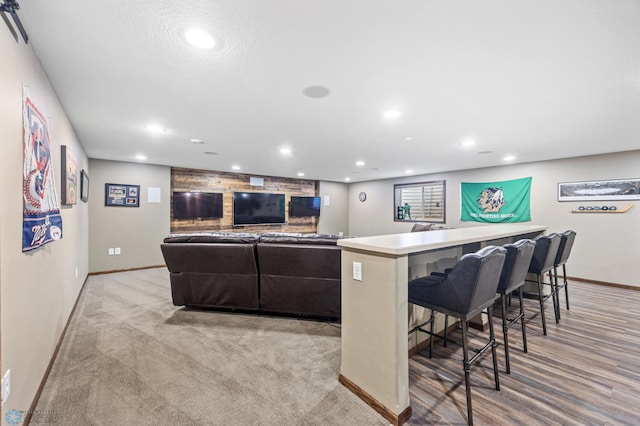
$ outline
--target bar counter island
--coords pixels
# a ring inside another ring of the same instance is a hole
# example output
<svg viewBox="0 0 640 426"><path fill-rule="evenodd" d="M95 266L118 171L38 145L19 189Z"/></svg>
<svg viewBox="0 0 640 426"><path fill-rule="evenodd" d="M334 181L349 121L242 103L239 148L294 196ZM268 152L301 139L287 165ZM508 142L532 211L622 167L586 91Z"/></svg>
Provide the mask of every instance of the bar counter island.
<svg viewBox="0 0 640 426"><path fill-rule="evenodd" d="M337 242L341 247L341 287L342 309L341 364L339 381L393 424L401 425L411 417L411 409L409 397L408 369L410 349L415 350L420 341L418 337L408 335L409 328L427 316L428 312L408 304L408 281L453 266L462 255L476 251L488 245L501 245L514 242L523 238L533 238L546 232L547 227L525 224L492 224L488 225L451 229L342 239Z"/></svg>

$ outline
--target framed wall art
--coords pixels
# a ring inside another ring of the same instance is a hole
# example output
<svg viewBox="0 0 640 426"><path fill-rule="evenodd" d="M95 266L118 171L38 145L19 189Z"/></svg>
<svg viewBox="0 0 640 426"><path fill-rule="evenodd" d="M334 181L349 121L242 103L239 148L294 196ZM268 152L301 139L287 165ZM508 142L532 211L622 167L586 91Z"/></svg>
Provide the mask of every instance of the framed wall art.
<svg viewBox="0 0 640 426"><path fill-rule="evenodd" d="M87 172L83 169L81 170L80 189L80 199L84 202L88 202L89 194L89 180Z"/></svg>
<svg viewBox="0 0 640 426"><path fill-rule="evenodd" d="M139 207L140 187L139 185L116 184L106 183L105 186L105 206L135 207Z"/></svg>
<svg viewBox="0 0 640 426"><path fill-rule="evenodd" d="M580 182L564 182L558 183L558 201L595 201L636 200L640 200L640 179L617 179L613 180L586 181Z"/></svg>
<svg viewBox="0 0 640 426"><path fill-rule="evenodd" d="M62 205L75 205L77 201L77 163L75 157L66 145L62 145L61 148L61 195Z"/></svg>

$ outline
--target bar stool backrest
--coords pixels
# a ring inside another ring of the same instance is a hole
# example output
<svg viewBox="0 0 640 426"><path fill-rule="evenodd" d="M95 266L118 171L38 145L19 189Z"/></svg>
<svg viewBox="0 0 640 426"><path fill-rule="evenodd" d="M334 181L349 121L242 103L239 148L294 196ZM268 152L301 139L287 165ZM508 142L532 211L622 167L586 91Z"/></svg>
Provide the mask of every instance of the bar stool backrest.
<svg viewBox="0 0 640 426"><path fill-rule="evenodd" d="M561 234L561 240L555 260L555 266L559 266L567 262L573 245L575 240L576 232L572 230L567 230Z"/></svg>
<svg viewBox="0 0 640 426"><path fill-rule="evenodd" d="M561 239L560 235L556 233L551 233L551 234L540 236L534 240L536 244L529 268L528 272L538 274L542 274L552 269L554 266L555 259L557 254Z"/></svg>
<svg viewBox="0 0 640 426"><path fill-rule="evenodd" d="M488 305L493 303L506 254L506 249L494 246L488 246L476 252L464 255L448 275L446 280L450 282L450 288L458 302L459 314L467 315L484 310Z"/></svg>
<svg viewBox="0 0 640 426"><path fill-rule="evenodd" d="M527 239L523 239L514 243L502 245L507 251L498 289L499 293L509 293L524 284L526 277L536 244L533 240Z"/></svg>

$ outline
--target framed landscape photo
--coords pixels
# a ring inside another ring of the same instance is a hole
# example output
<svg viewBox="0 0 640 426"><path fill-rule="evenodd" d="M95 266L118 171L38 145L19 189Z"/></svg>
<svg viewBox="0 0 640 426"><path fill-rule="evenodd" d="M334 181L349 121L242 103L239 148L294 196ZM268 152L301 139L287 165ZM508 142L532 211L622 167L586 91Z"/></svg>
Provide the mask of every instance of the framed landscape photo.
<svg viewBox="0 0 640 426"><path fill-rule="evenodd" d="M139 201L140 187L139 185L117 184L105 183L105 206L134 207L139 207Z"/></svg>
<svg viewBox="0 0 640 426"><path fill-rule="evenodd" d="M616 179L612 180L589 181L577 182L570 182L558 183L558 201L600 201L631 200L640 200L640 179Z"/></svg>
<svg viewBox="0 0 640 426"><path fill-rule="evenodd" d="M80 191L80 198L84 203L88 202L89 194L89 180L87 172L83 169L81 170Z"/></svg>

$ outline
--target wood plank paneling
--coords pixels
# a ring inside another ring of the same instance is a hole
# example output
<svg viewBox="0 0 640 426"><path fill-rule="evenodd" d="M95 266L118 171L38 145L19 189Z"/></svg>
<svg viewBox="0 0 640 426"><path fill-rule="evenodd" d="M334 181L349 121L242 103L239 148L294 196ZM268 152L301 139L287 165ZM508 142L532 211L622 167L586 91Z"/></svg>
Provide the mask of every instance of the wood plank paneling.
<svg viewBox="0 0 640 426"><path fill-rule="evenodd" d="M219 219L189 220L173 220L173 206L171 206L171 224L170 229L172 233L187 232L221 231L258 233L271 232L287 232L316 233L318 218L289 218L289 203L291 195L317 196L319 188L318 181L301 179L261 176L264 180L264 186L258 187L249 185L252 175L202 170L178 168L171 167L171 195L175 191L194 191L223 193L223 218ZM242 192L254 192L285 193L285 201L286 224L277 225L233 226L232 215L232 200L233 192Z"/></svg>

